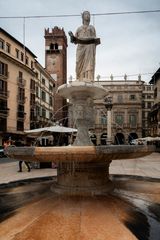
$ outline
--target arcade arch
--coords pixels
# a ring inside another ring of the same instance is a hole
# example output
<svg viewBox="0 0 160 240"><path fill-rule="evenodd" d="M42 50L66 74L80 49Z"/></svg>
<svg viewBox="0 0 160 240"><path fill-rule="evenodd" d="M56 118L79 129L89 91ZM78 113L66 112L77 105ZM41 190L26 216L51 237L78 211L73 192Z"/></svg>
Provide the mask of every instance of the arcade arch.
<svg viewBox="0 0 160 240"><path fill-rule="evenodd" d="M120 145L125 143L125 138L123 133L117 133L115 137L115 144Z"/></svg>

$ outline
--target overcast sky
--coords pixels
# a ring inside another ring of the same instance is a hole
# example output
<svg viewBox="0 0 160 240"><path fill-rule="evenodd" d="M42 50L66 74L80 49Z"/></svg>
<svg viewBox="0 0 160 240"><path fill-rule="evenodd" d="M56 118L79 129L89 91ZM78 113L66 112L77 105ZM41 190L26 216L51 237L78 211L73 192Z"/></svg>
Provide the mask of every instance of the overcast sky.
<svg viewBox="0 0 160 240"><path fill-rule="evenodd" d="M97 37L101 37L101 45L97 45L96 60L96 76L108 77L112 74L115 76L131 75L151 73L147 75L142 75L142 79L149 81L152 75L160 66L160 56L159 52L160 46L160 12L158 13L133 14L102 16L96 16L91 18L91 23L96 27ZM75 61L76 45L69 43L68 31L75 33L76 29L83 23L80 15L84 10L88 10L92 14L100 13L119 12L131 11L152 10L160 9L160 0L81 0L79 1L73 0L0 0L0 17L13 16L52 16L54 15L75 14L80 16L68 17L37 18L25 19L25 45L37 56L37 60L44 66L44 55L45 51L44 32L44 28L52 28L56 26L63 28L66 33L68 40L67 58L68 64L67 68L68 72L68 78L71 74L75 78ZM0 26L18 40L23 43L24 39L23 30L23 19L8 19L0 18ZM137 75L132 77L128 79L137 79Z"/></svg>

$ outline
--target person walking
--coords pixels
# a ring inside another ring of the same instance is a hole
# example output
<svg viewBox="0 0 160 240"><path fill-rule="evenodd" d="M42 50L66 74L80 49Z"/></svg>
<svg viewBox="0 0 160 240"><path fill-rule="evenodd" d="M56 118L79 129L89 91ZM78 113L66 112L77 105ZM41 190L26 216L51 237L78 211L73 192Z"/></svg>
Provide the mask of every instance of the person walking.
<svg viewBox="0 0 160 240"><path fill-rule="evenodd" d="M22 172L22 163L24 162L28 170L29 173L31 170L31 168L28 162L24 161L20 160L22 161L19 161L19 168L18 172Z"/></svg>

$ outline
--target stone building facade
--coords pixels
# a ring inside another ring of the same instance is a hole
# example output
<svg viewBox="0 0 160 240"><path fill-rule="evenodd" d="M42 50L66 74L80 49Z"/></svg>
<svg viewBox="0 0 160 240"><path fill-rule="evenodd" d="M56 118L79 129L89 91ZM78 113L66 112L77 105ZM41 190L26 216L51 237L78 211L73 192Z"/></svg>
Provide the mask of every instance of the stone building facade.
<svg viewBox="0 0 160 240"><path fill-rule="evenodd" d="M4 143L2 142L8 140L23 140L24 135L24 131L31 128L40 127L50 123L51 115L53 112L54 102L54 91L55 81L45 69L36 61L36 57L29 49L7 32L4 29L0 28L0 145Z"/></svg>
<svg viewBox="0 0 160 240"><path fill-rule="evenodd" d="M150 84L153 85L154 91L154 104L151 109L151 111L149 115L149 119L151 131L151 136L155 137L158 136L160 137L160 68L159 68L152 77L150 81Z"/></svg>
<svg viewBox="0 0 160 240"><path fill-rule="evenodd" d="M153 104L153 90L151 86L143 81L140 78L136 80L128 80L126 79L122 80L98 81L96 83L101 85L109 91L109 95L106 96L111 100L112 104L111 113L111 142L114 144L127 144L131 142L135 138L148 136L149 132L148 123L148 114ZM99 100L94 100L94 109L95 123L90 128L90 133L92 141L97 145L103 145L107 144L107 110L105 106L105 99ZM70 126L75 126L72 120L73 113L72 112L72 108L70 105L69 112Z"/></svg>

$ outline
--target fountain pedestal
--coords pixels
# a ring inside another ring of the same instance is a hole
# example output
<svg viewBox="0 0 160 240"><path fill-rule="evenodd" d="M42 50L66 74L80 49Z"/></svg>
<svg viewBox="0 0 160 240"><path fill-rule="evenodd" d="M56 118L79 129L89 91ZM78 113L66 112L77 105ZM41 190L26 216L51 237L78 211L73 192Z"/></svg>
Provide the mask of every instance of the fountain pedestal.
<svg viewBox="0 0 160 240"><path fill-rule="evenodd" d="M52 190L58 194L73 195L89 196L94 195L101 195L105 194L113 189L113 185L111 181L109 179L109 166L111 162L112 161L101 162L103 161L91 162L82 162L75 161L71 162L65 162L59 163L57 177L57 183L53 186Z"/></svg>
<svg viewBox="0 0 160 240"><path fill-rule="evenodd" d="M104 162L103 160L91 162L88 162L84 154L84 158L83 162L79 162L75 157L74 161L67 162L63 162L59 163L58 170L58 178L56 186L53 187L55 192L68 194L66 193L77 195L75 194L86 195L96 195L108 192L112 189L112 185L109 179L109 165L111 161ZM94 146L89 136L89 129L94 123L94 99L103 98L107 95L107 91L100 85L98 85L93 82L84 82L76 81L69 84L62 85L58 89L58 93L65 98L69 98L69 99L72 104L73 112L73 117L75 124L77 128L77 135L75 140L72 146Z"/></svg>

